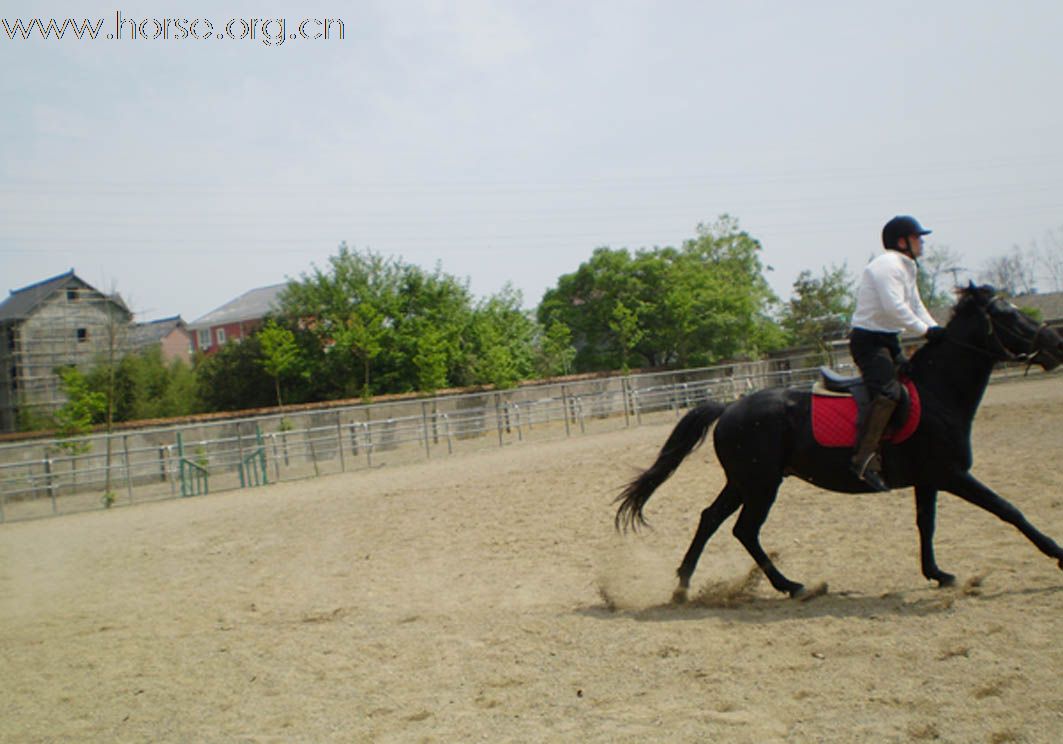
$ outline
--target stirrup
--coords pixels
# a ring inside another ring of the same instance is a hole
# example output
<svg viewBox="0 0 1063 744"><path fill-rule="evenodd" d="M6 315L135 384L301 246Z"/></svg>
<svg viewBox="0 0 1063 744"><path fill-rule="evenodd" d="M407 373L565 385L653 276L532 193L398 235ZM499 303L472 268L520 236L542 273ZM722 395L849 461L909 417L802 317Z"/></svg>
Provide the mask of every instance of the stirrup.
<svg viewBox="0 0 1063 744"><path fill-rule="evenodd" d="M890 486L886 483L881 473L877 469L869 467L878 454L872 453L860 467L857 463L851 463L851 471L862 481L872 487L873 490L880 492L886 492L891 490Z"/></svg>

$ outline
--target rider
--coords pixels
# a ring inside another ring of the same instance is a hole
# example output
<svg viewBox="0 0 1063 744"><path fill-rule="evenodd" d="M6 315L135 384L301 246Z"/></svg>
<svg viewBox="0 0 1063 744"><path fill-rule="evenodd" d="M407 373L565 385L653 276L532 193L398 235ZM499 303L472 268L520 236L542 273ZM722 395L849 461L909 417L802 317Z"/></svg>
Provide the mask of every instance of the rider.
<svg viewBox="0 0 1063 744"><path fill-rule="evenodd" d="M923 236L929 234L913 216L897 216L888 221L881 232L885 252L874 259L863 270L856 296L856 304L851 323L850 352L866 384L871 402L858 434L856 450L851 461L852 472L877 491L890 490L882 476L878 450L882 435L902 395L902 388L896 377L896 367L903 359L899 338L900 332L907 331L936 342L945 332L930 315L923 303L917 285L917 260L923 253Z"/></svg>

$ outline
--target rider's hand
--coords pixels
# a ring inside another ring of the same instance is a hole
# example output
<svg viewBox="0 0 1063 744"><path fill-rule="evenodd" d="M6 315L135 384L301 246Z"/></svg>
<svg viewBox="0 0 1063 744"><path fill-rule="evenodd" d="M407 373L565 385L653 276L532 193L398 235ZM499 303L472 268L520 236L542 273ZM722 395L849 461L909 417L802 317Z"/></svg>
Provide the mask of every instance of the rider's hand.
<svg viewBox="0 0 1063 744"><path fill-rule="evenodd" d="M925 334L925 336L928 342L933 343L939 342L945 338L946 332L945 328L935 325L930 327L929 327Z"/></svg>

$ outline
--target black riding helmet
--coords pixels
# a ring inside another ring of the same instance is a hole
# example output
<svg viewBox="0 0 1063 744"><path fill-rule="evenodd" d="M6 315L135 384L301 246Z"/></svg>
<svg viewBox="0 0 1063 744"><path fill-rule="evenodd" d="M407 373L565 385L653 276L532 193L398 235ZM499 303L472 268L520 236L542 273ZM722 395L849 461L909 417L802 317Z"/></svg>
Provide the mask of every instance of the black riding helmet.
<svg viewBox="0 0 1063 744"><path fill-rule="evenodd" d="M896 242L901 238L913 235L922 235L931 234L931 230L923 228L914 217L907 215L893 217L882 229L882 239L885 249L899 250Z"/></svg>

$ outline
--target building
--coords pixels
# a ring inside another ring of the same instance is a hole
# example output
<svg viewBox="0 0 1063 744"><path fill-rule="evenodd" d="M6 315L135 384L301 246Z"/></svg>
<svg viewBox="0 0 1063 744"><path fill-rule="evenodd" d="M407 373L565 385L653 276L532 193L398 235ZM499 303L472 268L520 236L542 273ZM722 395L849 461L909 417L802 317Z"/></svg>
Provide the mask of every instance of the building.
<svg viewBox="0 0 1063 744"><path fill-rule="evenodd" d="M188 324L188 330L192 332L194 350L210 354L228 342L239 341L255 332L267 316L278 308L279 296L287 286L287 282L251 290Z"/></svg>
<svg viewBox="0 0 1063 744"><path fill-rule="evenodd" d="M1020 295L1012 298L1012 301L1017 307L1035 309L1039 312L1041 320L1054 328L1063 328L1063 292L1050 292L1052 293Z"/></svg>
<svg viewBox="0 0 1063 744"><path fill-rule="evenodd" d="M108 354L121 355L128 347L128 337L132 314L118 295L105 295L77 276L72 268L67 273L15 290L0 305L0 432L11 432L44 420L67 401L56 370L66 366L89 367Z"/></svg>
<svg viewBox="0 0 1063 744"><path fill-rule="evenodd" d="M192 335L183 319L179 316L134 324L131 333L131 348L135 351L141 351L157 346L161 348L162 358L168 363L178 359L185 362L190 362L193 346Z"/></svg>

